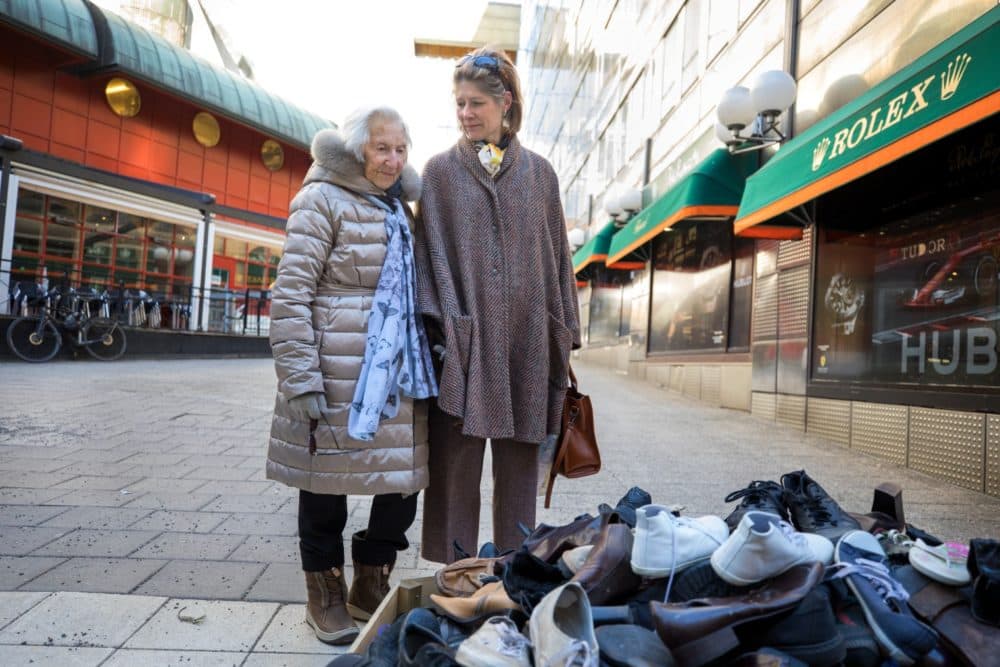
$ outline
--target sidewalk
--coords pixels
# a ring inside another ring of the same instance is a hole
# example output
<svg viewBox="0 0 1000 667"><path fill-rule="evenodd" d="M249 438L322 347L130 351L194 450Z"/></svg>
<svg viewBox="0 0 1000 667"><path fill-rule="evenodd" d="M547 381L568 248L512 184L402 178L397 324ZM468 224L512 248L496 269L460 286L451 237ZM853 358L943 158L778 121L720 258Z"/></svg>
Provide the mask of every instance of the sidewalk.
<svg viewBox="0 0 1000 667"><path fill-rule="evenodd" d="M37 366L0 364L0 641L0 663L7 665L325 665L337 650L317 642L303 622L304 589L295 539L296 492L264 479L263 466L274 382L270 359L54 363ZM686 514L728 513L723 496L755 479L777 479L782 473L805 468L848 510L867 511L875 484L892 480L903 486L908 521L940 536L959 540L1000 534L1000 501L845 449L838 445L743 413L712 408L602 368L575 364L582 388L594 401L605 468L599 475L581 480L558 480L551 510L539 509L538 521L559 524L604 502L614 503L632 484L648 490L656 503L686 505ZM431 574L437 566L419 558L420 513L409 534L412 546L399 560L391 580ZM367 525L368 499L352 496L346 535ZM484 501L480 541L490 539L489 503ZM181 609L205 620L195 625L177 618ZM489 472L484 473L484 495L490 494Z"/></svg>

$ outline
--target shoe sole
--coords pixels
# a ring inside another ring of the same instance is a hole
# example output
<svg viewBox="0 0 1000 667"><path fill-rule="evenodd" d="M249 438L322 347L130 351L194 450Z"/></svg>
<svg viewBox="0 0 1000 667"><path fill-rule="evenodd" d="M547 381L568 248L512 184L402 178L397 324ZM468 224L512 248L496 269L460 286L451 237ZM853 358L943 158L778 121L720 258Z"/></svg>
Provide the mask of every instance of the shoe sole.
<svg viewBox="0 0 1000 667"><path fill-rule="evenodd" d="M349 613L355 620L364 621L368 621L372 617L372 613L347 602L346 607Z"/></svg>
<svg viewBox="0 0 1000 667"><path fill-rule="evenodd" d="M892 642L875 621L873 616L853 580L854 575L847 575L844 580L858 602L870 629L875 636L877 644L888 653L890 658L896 661L900 665L905 667L915 664L915 659L911 658L900 648ZM840 563L840 548L842 540L838 540L835 550L834 562Z"/></svg>
<svg viewBox="0 0 1000 667"><path fill-rule="evenodd" d="M352 643L358 635L360 631L356 626L352 628L348 628L332 633L321 630L316 622L312 619L311 615L307 612L305 620L308 625L312 628L315 634L320 641L333 645L343 645Z"/></svg>
<svg viewBox="0 0 1000 667"><path fill-rule="evenodd" d="M718 563L714 552L710 559L713 570L720 578L732 585L742 587L747 587L756 585L780 575L794 567L812 562L815 559L809 558L802 559L789 564L781 571L768 573L763 577L755 579L745 579L732 574L723 570L721 565Z"/></svg>
<svg viewBox="0 0 1000 667"><path fill-rule="evenodd" d="M636 566L630 562L630 566L633 573L641 576L653 578L663 578L670 576L671 568L652 568ZM689 567L706 560L710 557L707 555L701 557L677 564L673 569L677 573Z"/></svg>

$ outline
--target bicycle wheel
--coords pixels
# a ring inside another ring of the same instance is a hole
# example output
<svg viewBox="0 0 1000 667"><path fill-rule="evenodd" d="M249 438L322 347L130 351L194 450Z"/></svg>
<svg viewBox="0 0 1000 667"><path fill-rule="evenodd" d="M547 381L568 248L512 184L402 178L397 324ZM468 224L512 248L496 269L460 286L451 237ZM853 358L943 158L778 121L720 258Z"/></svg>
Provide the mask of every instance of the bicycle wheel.
<svg viewBox="0 0 1000 667"><path fill-rule="evenodd" d="M98 360L109 361L117 359L123 355L126 350L127 344L125 333L117 321L111 319L95 318L86 322L81 331L83 345L89 354Z"/></svg>
<svg viewBox="0 0 1000 667"><path fill-rule="evenodd" d="M57 354L61 346L61 336L59 331L51 320L47 319L41 320L36 317L22 317L13 321L7 329L6 338L9 347L18 357L27 362L38 363L50 360Z"/></svg>

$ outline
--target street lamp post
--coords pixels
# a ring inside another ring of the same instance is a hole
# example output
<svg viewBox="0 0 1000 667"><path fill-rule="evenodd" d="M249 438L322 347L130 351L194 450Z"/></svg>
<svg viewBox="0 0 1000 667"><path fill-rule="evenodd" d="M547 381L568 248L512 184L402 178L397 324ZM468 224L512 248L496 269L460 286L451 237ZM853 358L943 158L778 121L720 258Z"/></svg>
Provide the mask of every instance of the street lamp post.
<svg viewBox="0 0 1000 667"><path fill-rule="evenodd" d="M737 86L726 91L718 103L715 131L717 138L726 145L731 154L758 150L783 141L787 138L780 130L781 116L796 100L796 83L790 75L780 70L765 71L757 77L752 88Z"/></svg>

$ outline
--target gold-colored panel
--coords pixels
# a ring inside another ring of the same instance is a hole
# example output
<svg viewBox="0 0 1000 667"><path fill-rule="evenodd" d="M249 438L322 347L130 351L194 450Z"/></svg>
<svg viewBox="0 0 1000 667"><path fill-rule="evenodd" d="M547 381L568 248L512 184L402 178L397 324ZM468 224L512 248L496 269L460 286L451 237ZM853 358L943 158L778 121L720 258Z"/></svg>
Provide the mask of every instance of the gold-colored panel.
<svg viewBox="0 0 1000 667"><path fill-rule="evenodd" d="M780 241L778 246L777 267L779 270L789 268L803 264L808 264L811 256L813 227L809 227L804 230L802 239L797 241Z"/></svg>
<svg viewBox="0 0 1000 667"><path fill-rule="evenodd" d="M141 111L141 96L135 85L126 79L116 77L109 80L105 88L106 101L114 113L120 116L129 118L134 117Z"/></svg>
<svg viewBox="0 0 1000 667"><path fill-rule="evenodd" d="M806 421L806 400L805 396L800 396L784 394L777 394L775 416L776 421L804 430Z"/></svg>
<svg viewBox="0 0 1000 667"><path fill-rule="evenodd" d="M782 340L786 339L806 336L807 332L809 296L809 265L779 272L778 301L778 331Z"/></svg>
<svg viewBox="0 0 1000 667"><path fill-rule="evenodd" d="M683 374L683 394L698 399L701 397L701 367L693 365L682 366Z"/></svg>
<svg viewBox="0 0 1000 667"><path fill-rule="evenodd" d="M910 413L909 466L963 487L981 491L983 487L985 419L983 414L912 407Z"/></svg>
<svg viewBox="0 0 1000 667"><path fill-rule="evenodd" d="M267 139L262 143L261 150L261 159L264 165L272 172L280 170L284 164L284 153L280 144L272 139Z"/></svg>
<svg viewBox="0 0 1000 667"><path fill-rule="evenodd" d="M1000 496L1000 415L989 415L987 425L986 452L986 493L996 496Z"/></svg>
<svg viewBox="0 0 1000 667"><path fill-rule="evenodd" d="M701 400L714 405L721 405L721 378L722 374L720 366L703 366L701 373Z"/></svg>
<svg viewBox="0 0 1000 667"><path fill-rule="evenodd" d="M906 449L908 430L908 407L875 403L853 402L851 409L850 447L899 465L906 465Z"/></svg>
<svg viewBox="0 0 1000 667"><path fill-rule="evenodd" d="M751 399L751 412L753 416L773 421L775 420L776 406L776 395L771 393L753 392Z"/></svg>
<svg viewBox="0 0 1000 667"><path fill-rule="evenodd" d="M807 402L807 413L806 428L807 432L824 437L847 446L850 446L851 418L851 401L846 401L831 399L809 398Z"/></svg>
<svg viewBox="0 0 1000 667"><path fill-rule="evenodd" d="M220 127L216 119L210 114L206 112L198 112L193 119L192 128L194 136L199 143L206 147L213 147L217 145L221 137L221 132Z"/></svg>

